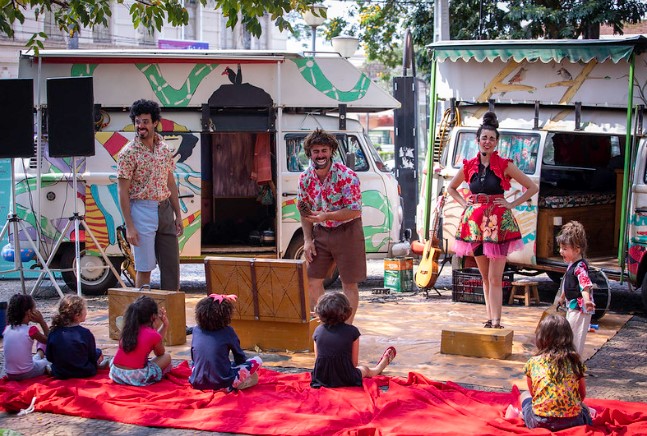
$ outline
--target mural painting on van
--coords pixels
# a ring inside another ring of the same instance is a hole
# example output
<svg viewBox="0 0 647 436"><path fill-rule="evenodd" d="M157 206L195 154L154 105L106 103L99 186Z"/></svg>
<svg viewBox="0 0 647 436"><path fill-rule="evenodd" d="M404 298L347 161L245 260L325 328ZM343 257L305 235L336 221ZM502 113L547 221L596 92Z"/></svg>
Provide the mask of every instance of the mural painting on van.
<svg viewBox="0 0 647 436"><path fill-rule="evenodd" d="M647 217L636 214L632 214L630 228L633 228L632 233L633 233L628 242L628 246L627 267L631 280L635 280L637 278L639 266L647 253Z"/></svg>
<svg viewBox="0 0 647 436"><path fill-rule="evenodd" d="M91 176L78 181L75 196L85 207L85 221L100 245L110 253L118 253L116 227L124 223L118 200L116 173L116 161L120 151L134 136L133 125L128 125L120 132L96 132L95 137L95 155L94 159L77 158L77 173L82 176L87 172ZM164 129L170 129L162 135L176 157L176 173L180 195L191 194L199 198L200 186L193 181L200 180L200 173L192 168L193 163L187 162L198 139L194 134L186 133L187 129L167 119L163 119L161 124ZM44 156L41 183L41 188L46 192L51 192L54 198L68 198L71 187L72 159ZM74 198L67 201L48 204L48 200L42 205L40 228L44 244L53 244L65 227L72 213ZM18 214L33 227L29 230L34 232L36 218L32 206L32 197L36 190L36 178L19 181L16 190ZM200 228L200 212L180 198L180 205L183 212L185 232L179 240L181 250L187 244ZM108 183L93 183L93 173L106 173L108 169ZM73 228L65 237L71 241L75 239ZM91 251L94 247L89 237L86 246ZM105 162L111 160L112 164L107 168ZM179 133L167 133L173 129ZM62 205L57 209L56 204Z"/></svg>
<svg viewBox="0 0 647 436"><path fill-rule="evenodd" d="M365 240L365 248L367 253L374 253L378 252L389 244L389 234L393 219L391 206L387 197L381 191L371 189L362 191L362 217ZM282 221L288 223L300 222L300 215L296 203L296 197L282 202Z"/></svg>
<svg viewBox="0 0 647 436"><path fill-rule="evenodd" d="M329 97L342 102L349 101L354 101L362 98L366 93L371 83L370 78L364 74L361 75L355 84L350 90L344 91L339 90L324 74L316 61L312 58L306 58L302 59L297 59L292 61L298 66L299 71L305 80L318 90Z"/></svg>

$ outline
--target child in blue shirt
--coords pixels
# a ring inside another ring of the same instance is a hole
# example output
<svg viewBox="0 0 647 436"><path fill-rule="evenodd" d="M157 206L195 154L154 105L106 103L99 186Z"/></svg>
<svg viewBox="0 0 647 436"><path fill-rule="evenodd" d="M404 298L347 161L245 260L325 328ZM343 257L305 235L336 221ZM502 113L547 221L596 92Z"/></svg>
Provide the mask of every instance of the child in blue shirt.
<svg viewBox="0 0 647 436"><path fill-rule="evenodd" d="M47 339L47 347L46 352L47 358L51 363L53 376L61 379L90 377L95 375L100 364L102 364L104 358L100 349L96 348L96 341L91 331L79 324L85 321L87 314L87 309L85 301L82 297L74 295L67 295L60 301L58 314L54 316L50 333Z"/></svg>
<svg viewBox="0 0 647 436"><path fill-rule="evenodd" d="M189 381L194 388L202 390L211 389L215 390L222 389L228 390L248 388L258 383L258 370L262 364L262 360L258 356L248 359L242 349L237 334L230 325L236 299L236 295L226 295L212 294L199 301L194 312L197 325L193 330L191 352L193 367ZM233 355L234 361L230 361L230 350Z"/></svg>

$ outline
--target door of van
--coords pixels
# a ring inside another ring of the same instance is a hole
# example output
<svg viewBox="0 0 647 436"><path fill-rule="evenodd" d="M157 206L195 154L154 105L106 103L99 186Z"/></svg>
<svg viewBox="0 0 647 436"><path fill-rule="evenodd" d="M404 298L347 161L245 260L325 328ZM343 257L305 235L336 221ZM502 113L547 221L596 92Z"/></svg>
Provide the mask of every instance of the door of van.
<svg viewBox="0 0 647 436"><path fill-rule="evenodd" d="M346 164L346 153L352 153L355 158L354 169L360 180L362 195L362 217L367 255L374 253L387 253L392 238L390 233L393 225L397 220L393 213L397 209L398 205L392 205L386 190L384 179L376 170L374 157L367 143L357 133L334 133L341 146L334 160ZM283 226L281 247L286 247L285 256L290 258L295 255L294 251L302 246L303 242L300 232L300 217L296 204L299 176L308 167L310 162L303 149L303 142L308 132L301 133L285 133L286 161L281 163L283 190L282 197L282 220ZM389 170L384 166L384 172Z"/></svg>
<svg viewBox="0 0 647 436"><path fill-rule="evenodd" d="M510 159L534 182L538 184L540 171L543 139L545 132L519 130L499 129L500 135L497 151L501 157ZM456 173L462 170L464 159L471 159L477 155L478 147L476 140L476 128L460 127L453 130L448 149L441 158L441 168L438 174L437 183L446 188ZM507 260L511 262L530 265L536 264L535 255L535 248L537 224L537 197L533 197L530 201L525 204L517 206L514 210L514 215L520 227L524 244L524 249L510 254ZM442 239L447 242L449 251L453 252L456 231L464 208L453 200L452 196L447 196L443 213ZM505 192L506 198L511 201L522 195L523 187L513 179L511 189ZM467 183L463 183L457 190L466 198L469 193ZM432 192L438 192L439 186L432 186Z"/></svg>
<svg viewBox="0 0 647 436"><path fill-rule="evenodd" d="M627 268L631 282L638 284L643 280L644 271L640 267L644 262L647 251L647 139L643 138L640 142L634 165L633 178L631 185L631 194L628 200L627 217L628 233L627 248Z"/></svg>

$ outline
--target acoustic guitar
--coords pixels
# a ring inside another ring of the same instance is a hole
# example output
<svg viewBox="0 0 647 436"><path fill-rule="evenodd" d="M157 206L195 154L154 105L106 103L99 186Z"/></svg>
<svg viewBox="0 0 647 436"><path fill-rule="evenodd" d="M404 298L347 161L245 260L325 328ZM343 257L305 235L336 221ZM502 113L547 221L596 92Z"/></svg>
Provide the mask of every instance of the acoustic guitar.
<svg viewBox="0 0 647 436"><path fill-rule="evenodd" d="M426 243L424 249L415 277L415 281L417 286L422 289L427 289L433 287L440 273L438 261L442 250L440 246L440 242L437 235L438 233L439 219L443 209L445 200L445 193L439 197L432 227L433 229L429 239Z"/></svg>

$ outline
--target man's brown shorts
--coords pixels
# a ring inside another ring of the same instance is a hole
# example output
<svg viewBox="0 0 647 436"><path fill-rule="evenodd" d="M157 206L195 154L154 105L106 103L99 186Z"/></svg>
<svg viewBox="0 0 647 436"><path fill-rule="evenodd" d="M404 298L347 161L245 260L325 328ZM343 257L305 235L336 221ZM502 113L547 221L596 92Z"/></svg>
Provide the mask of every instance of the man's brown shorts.
<svg viewBox="0 0 647 436"><path fill-rule="evenodd" d="M336 263L343 283L358 283L365 280L367 275L367 268L363 227L361 217L334 228L326 228L316 224L313 229L315 248L317 254L307 268L308 277L321 279L326 277L332 267Z"/></svg>

